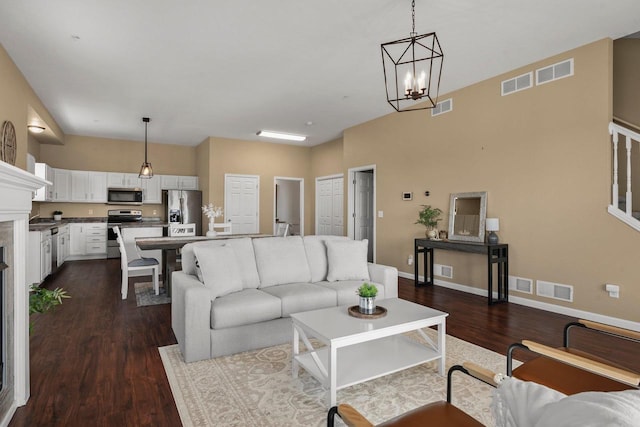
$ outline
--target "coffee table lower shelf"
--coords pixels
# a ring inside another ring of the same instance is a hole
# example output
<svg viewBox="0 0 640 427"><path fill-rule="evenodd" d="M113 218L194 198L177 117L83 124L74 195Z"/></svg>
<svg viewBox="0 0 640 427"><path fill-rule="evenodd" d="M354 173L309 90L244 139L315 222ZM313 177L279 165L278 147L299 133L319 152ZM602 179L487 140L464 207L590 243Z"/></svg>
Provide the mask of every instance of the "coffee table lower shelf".
<svg viewBox="0 0 640 427"><path fill-rule="evenodd" d="M336 390L360 383L441 358L440 353L402 335L394 335L387 337L343 347L337 349L338 356ZM328 388L330 387L329 380L320 370L311 355L315 351L325 369L329 364L329 345L315 350L306 352L295 356L295 361Z"/></svg>

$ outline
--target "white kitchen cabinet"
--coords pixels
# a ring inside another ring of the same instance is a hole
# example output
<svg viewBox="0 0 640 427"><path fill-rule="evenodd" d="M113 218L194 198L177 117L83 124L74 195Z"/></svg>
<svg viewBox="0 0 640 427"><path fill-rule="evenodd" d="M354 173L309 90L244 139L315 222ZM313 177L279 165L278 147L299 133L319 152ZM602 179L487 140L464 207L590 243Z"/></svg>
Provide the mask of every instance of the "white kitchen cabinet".
<svg viewBox="0 0 640 427"><path fill-rule="evenodd" d="M44 163L35 163L35 175L48 181L52 183L50 185L46 185L36 191L35 197L32 199L35 201L53 201L54 195L54 191L55 179L54 172L53 168L48 165Z"/></svg>
<svg viewBox="0 0 640 427"><path fill-rule="evenodd" d="M69 256L70 251L69 238L70 236L69 225L65 225L58 228L57 251L57 265L58 267L62 266Z"/></svg>
<svg viewBox="0 0 640 427"><path fill-rule="evenodd" d="M135 239L145 237L161 237L163 234L163 227L134 227L122 227L121 231L127 254L129 255L128 261L138 258L138 251L136 247ZM145 251L139 250L140 256L150 258L155 258L162 265L162 250L151 250ZM143 270L141 271L129 271L129 277L138 276L150 275L148 270Z"/></svg>
<svg viewBox="0 0 640 427"><path fill-rule="evenodd" d="M141 187L143 191L143 204L162 204L161 176L155 176L148 179L141 179Z"/></svg>
<svg viewBox="0 0 640 427"><path fill-rule="evenodd" d="M40 284L51 272L52 253L51 242L51 230L44 231L29 231L28 246L27 279L29 284L35 283Z"/></svg>
<svg viewBox="0 0 640 427"><path fill-rule="evenodd" d="M70 256L74 259L106 258L107 248L107 223L72 223L70 226Z"/></svg>
<svg viewBox="0 0 640 427"><path fill-rule="evenodd" d="M138 174L127 173L113 172L109 172L107 175L107 188L140 188L141 184L140 179Z"/></svg>
<svg viewBox="0 0 640 427"><path fill-rule="evenodd" d="M71 171L62 169L54 169L54 188L53 201L60 202L67 202L71 201Z"/></svg>
<svg viewBox="0 0 640 427"><path fill-rule="evenodd" d="M166 175L161 175L161 189L164 190L172 189L193 190L198 190L198 176L188 176Z"/></svg>
<svg viewBox="0 0 640 427"><path fill-rule="evenodd" d="M71 201L74 202L101 203L106 203L107 199L107 173L103 172L83 171L75 171L71 171Z"/></svg>

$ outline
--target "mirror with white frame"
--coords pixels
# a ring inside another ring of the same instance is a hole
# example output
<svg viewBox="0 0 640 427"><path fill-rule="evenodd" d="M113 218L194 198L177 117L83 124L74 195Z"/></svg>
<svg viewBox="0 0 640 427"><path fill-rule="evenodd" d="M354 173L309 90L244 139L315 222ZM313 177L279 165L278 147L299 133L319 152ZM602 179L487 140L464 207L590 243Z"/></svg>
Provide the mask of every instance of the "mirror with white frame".
<svg viewBox="0 0 640 427"><path fill-rule="evenodd" d="M468 192L466 193L452 193L450 197L450 208L448 240L484 243L485 235L487 192Z"/></svg>

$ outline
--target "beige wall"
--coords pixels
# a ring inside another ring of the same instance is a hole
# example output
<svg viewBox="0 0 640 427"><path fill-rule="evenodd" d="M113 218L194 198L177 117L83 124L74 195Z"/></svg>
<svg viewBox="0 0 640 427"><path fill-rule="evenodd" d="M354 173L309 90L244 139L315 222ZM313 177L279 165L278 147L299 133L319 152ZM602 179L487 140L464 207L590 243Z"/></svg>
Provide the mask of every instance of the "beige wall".
<svg viewBox="0 0 640 427"><path fill-rule="evenodd" d="M453 98L453 111L434 118L427 112L395 113L346 130L344 134L344 169L371 164L377 165L377 209L385 211L384 218L377 218L377 261L398 267L403 272L414 273L405 260L413 251L413 239L424 235L424 228L414 224L420 203L442 208L448 217L450 192L488 191L488 216L500 218L499 238L510 245L510 275L573 285L575 290L574 303L568 303L515 293L519 296L640 322L638 278L640 265L637 261L640 234L609 215L606 210L610 196L611 153L607 126L612 114L612 40L602 40L443 96ZM500 97L500 81L572 57L575 61L575 76ZM486 261L484 256L438 251L435 262L454 266L452 282L486 289ZM621 299L610 299L604 289L604 283L615 283L621 286ZM403 202L400 198L402 191L414 191L414 201ZM430 198L423 195L425 190L432 192Z"/></svg>
<svg viewBox="0 0 640 427"><path fill-rule="evenodd" d="M313 229L311 221L311 213L313 205L313 180L310 172L311 168L311 151L310 147L305 147L211 137L202 144L209 144L209 171L208 194L203 197L216 205L224 206L224 186L225 174L260 175L260 218L259 233L273 233L274 215L274 177L303 178L304 182L305 201L304 208L305 234L310 234Z"/></svg>
<svg viewBox="0 0 640 427"><path fill-rule="evenodd" d="M40 154L38 161L44 162L53 167L63 169L114 172L139 173L140 166L144 159L144 142L71 135L66 135L65 145L40 144ZM148 158L153 166L154 174L181 175L193 176L197 174L196 148L176 145L148 143ZM63 212L65 217L103 217L107 215L107 210L115 207L104 204L62 203L39 203L41 217L50 217L53 210L59 210ZM146 205L141 207L144 216L153 216L162 217L162 211L159 205Z"/></svg>
<svg viewBox="0 0 640 427"><path fill-rule="evenodd" d="M312 225L311 234L315 234L315 209L315 179L319 177L341 174L343 173L343 138L337 139L311 148L312 191L311 198L313 201L313 207L311 213L310 220Z"/></svg>

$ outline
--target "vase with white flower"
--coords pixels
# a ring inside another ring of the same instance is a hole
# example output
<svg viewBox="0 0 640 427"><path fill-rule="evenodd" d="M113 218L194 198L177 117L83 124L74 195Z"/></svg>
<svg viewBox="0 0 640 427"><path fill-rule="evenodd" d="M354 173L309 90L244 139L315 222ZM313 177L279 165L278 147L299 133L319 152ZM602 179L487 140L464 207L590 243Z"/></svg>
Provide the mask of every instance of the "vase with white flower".
<svg viewBox="0 0 640 427"><path fill-rule="evenodd" d="M203 213L209 218L208 230L206 234L207 237L214 237L218 235L214 228L215 218L221 217L223 214L223 208L221 207L214 206L213 203L209 203L209 204L202 206Z"/></svg>

